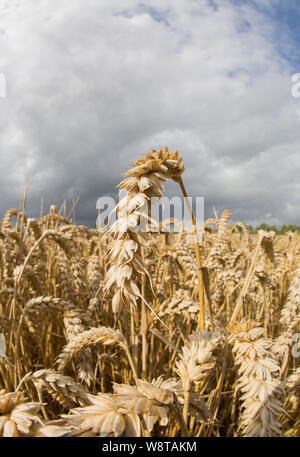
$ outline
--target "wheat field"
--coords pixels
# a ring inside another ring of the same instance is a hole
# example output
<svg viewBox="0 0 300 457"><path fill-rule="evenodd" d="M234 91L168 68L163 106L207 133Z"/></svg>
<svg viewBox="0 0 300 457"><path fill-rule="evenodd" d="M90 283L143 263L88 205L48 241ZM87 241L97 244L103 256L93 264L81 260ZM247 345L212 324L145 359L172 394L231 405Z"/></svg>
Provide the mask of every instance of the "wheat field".
<svg viewBox="0 0 300 457"><path fill-rule="evenodd" d="M177 232L164 232L162 223L158 232L134 232L140 222L151 223L150 213L143 206L152 197L161 198L166 180L174 180L185 197L183 160L176 151L165 149L150 152L135 162L118 187L128 192L117 208L118 218L106 232L73 224L52 206L49 213L38 220L26 217L25 211L8 210L0 224L0 329L2 349L0 360L0 436L60 436L227 437L250 436L300 436L300 350L298 346L300 291L300 235L292 232L282 235L260 230L258 234L250 234L242 221L231 225L231 210L225 210L219 219L208 219L202 227L193 226L192 241L184 228ZM182 220L165 222L181 225Z"/></svg>

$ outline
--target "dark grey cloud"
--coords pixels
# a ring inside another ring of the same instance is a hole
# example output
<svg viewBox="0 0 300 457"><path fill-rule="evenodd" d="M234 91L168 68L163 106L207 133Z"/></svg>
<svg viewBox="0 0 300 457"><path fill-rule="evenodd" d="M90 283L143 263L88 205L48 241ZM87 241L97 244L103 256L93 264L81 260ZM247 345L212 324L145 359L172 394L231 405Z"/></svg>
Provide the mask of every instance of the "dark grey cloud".
<svg viewBox="0 0 300 457"><path fill-rule="evenodd" d="M227 1L166 0L162 9L160 1L112 0L108 2L96 0L25 0L2 2L0 32L0 72L6 75L7 97L0 100L0 167L1 217L7 208L18 206L22 195L25 178L29 173L28 214L38 217L41 197L44 197L46 210L52 202L60 206L65 198L70 208L73 199L80 196L77 212L77 222L93 225L96 218L96 200L103 195L114 195L122 172L126 171L132 162L149 150L167 145L171 149L178 149L184 156L186 186L190 194L205 196L207 217L212 214L212 204L220 211L225 208L232 208L234 219L256 224L263 220L276 223L300 223L298 178L300 174L299 139L300 104L291 94L291 68L278 50L272 38L276 30L276 23L267 19L247 2L238 7ZM169 195L177 193L176 185L171 184L166 187Z"/></svg>

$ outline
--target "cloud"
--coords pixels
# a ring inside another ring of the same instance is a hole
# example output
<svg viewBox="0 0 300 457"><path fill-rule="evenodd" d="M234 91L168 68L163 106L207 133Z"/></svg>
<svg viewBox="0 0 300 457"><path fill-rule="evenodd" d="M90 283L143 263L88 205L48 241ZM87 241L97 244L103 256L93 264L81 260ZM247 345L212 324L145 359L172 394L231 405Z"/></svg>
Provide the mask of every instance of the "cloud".
<svg viewBox="0 0 300 457"><path fill-rule="evenodd" d="M34 216L39 215L40 197L44 196L46 209L52 203L59 205L67 198L69 206L78 195L77 222L93 225L96 221L96 200L102 195L114 195L122 172L130 167L130 163L149 150L167 145L183 153L186 169L185 178L189 194L205 196L207 218L211 214L212 204L220 211L227 207L232 209L234 219L256 224L266 219L266 214L277 223L300 223L297 175L300 171L299 146L300 104L291 95L291 75L294 66L283 55L275 39L278 22L249 2L190 0L185 2L174 0L158 1L113 0L109 2L96 0L24 0L4 2L2 9L0 72L5 75L7 97L0 100L0 168L1 216L8 208L18 206L22 195L25 178L29 173L28 213ZM174 183L166 187L170 195L178 192ZM291 41L287 38L286 49L290 49ZM276 6L269 1L269 8Z"/></svg>

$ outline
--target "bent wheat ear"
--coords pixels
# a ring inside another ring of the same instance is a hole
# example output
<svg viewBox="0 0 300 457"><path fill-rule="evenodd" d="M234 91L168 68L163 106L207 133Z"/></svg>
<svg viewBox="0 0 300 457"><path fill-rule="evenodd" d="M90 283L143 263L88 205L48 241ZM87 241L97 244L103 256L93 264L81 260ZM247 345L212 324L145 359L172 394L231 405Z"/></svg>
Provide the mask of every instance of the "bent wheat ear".
<svg viewBox="0 0 300 457"><path fill-rule="evenodd" d="M69 436L87 436L86 433L90 436L110 437L129 436L141 436L141 431L140 420L137 414L130 410L118 407L116 400L112 395L98 394L97 396L91 395L89 397L91 405L83 408L76 408L71 410L69 415L61 416L66 420L60 431L55 429L56 436L63 436L67 434ZM51 424L49 424L49 428L46 427L41 431L45 434L51 433Z"/></svg>
<svg viewBox="0 0 300 457"><path fill-rule="evenodd" d="M103 327L96 328L92 328L77 335L72 338L70 342L66 345L61 353L58 357L57 361L58 369L63 370L70 361L72 359L81 351L85 348L96 345L96 344L109 345L119 344L123 348L125 344L125 340L123 335L118 331L111 328Z"/></svg>
<svg viewBox="0 0 300 457"><path fill-rule="evenodd" d="M30 374L23 379L27 382L30 381L34 383L38 389L48 391L61 404L69 406L74 406L74 404L79 404L83 406L90 403L89 399L89 395L80 384L76 383L71 377L65 376L50 369L42 369Z"/></svg>
<svg viewBox="0 0 300 457"><path fill-rule="evenodd" d="M123 174L128 177L119 184L119 188L127 190L127 194L116 208L118 215L118 220L112 225L110 231L114 236L109 248L110 260L110 267L105 278L105 289L109 290L112 286L115 291L112 303L113 313L118 313L124 305L132 303L137 306L137 301L141 296L141 292L137 283L141 281L143 275L147 275L151 283L149 274L143 263L141 251L142 241L151 219L148 207L151 197L161 198L163 190L162 183L170 179L178 179L184 170L183 162L177 151L168 152L168 147L145 155L144 159L140 159L134 163L134 167ZM141 228L138 233L134 233L137 227Z"/></svg>

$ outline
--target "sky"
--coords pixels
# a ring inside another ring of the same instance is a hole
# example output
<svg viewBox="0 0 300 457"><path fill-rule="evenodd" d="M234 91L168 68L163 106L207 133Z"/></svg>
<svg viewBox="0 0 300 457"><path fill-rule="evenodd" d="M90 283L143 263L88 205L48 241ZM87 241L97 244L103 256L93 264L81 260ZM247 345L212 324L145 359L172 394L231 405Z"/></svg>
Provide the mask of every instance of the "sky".
<svg viewBox="0 0 300 457"><path fill-rule="evenodd" d="M28 174L27 214L32 217L39 217L41 196L44 200L44 211L48 212L51 203L60 207L65 198L69 209L74 199L80 197L76 210L76 223L94 226L97 217L96 202L103 196L116 196L121 174L146 152L166 146L179 151L185 162L184 182L189 195L205 197L205 217L213 217L213 205L219 215L226 208L232 209L232 219L256 226L262 222L279 225L292 223L300 225L300 98L292 96L292 75L300 72L300 0L151 0L143 2L127 0L0 0L0 219L10 207L19 207L25 181ZM176 183L166 183L165 190L168 196L180 195ZM3 94L3 79L5 83L5 98Z"/></svg>

